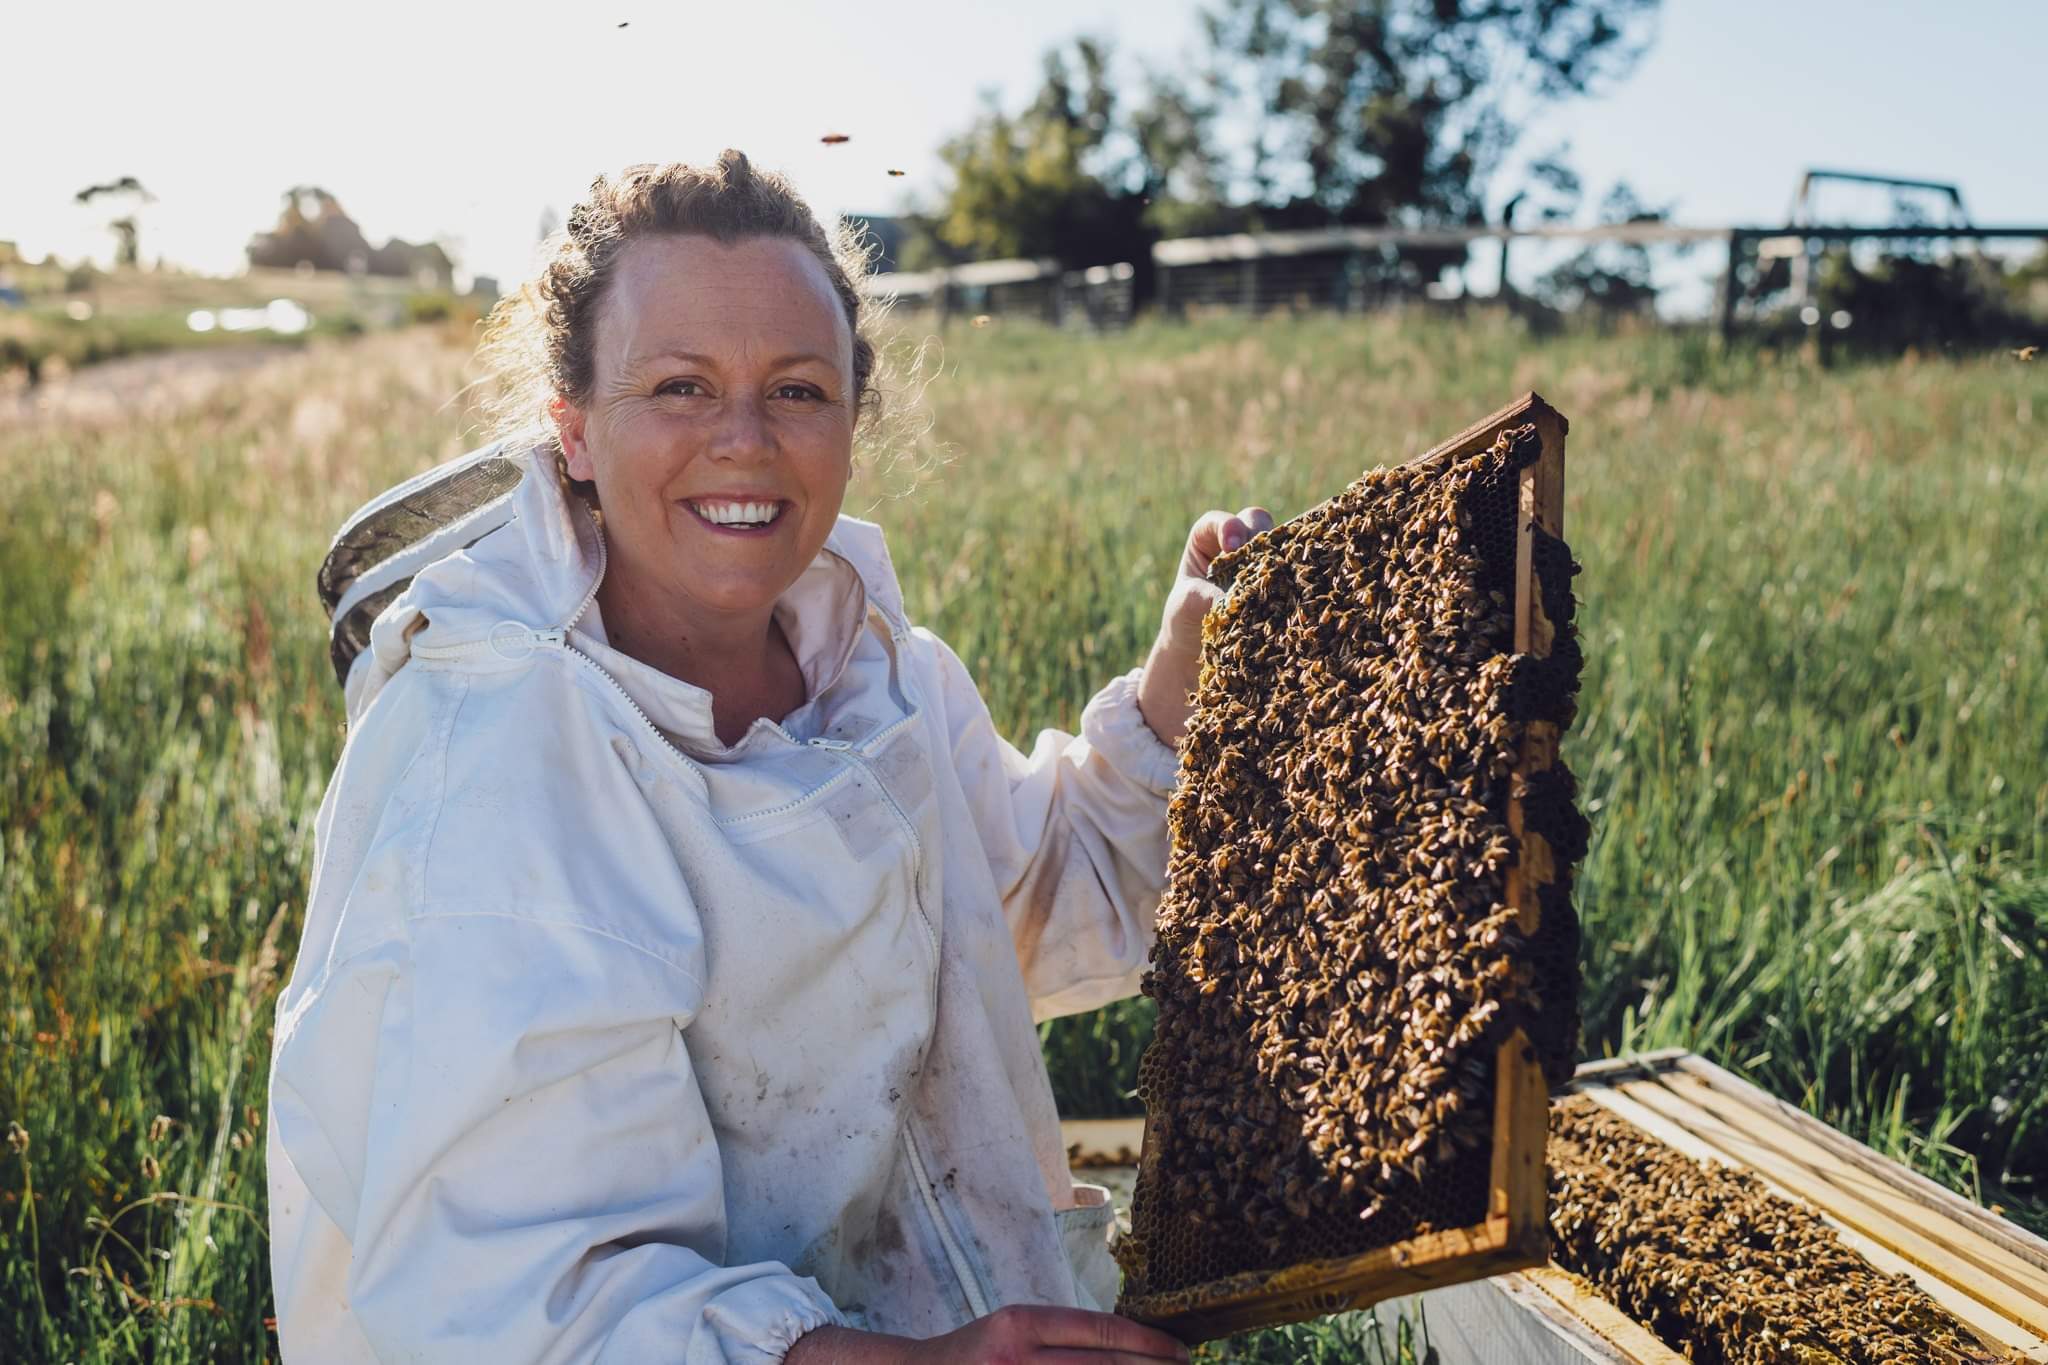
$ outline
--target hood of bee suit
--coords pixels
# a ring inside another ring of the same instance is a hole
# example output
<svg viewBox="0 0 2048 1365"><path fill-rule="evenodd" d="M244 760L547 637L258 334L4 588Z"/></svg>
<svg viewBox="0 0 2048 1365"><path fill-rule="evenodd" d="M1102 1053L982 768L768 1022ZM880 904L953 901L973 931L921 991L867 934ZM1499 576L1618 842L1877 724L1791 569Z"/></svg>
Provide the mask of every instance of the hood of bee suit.
<svg viewBox="0 0 2048 1365"><path fill-rule="evenodd" d="M469 661L486 668L523 658L534 635L565 631L588 612L606 567L603 535L591 510L558 476L551 442L525 448L493 445L452 460L375 498L345 523L321 570L319 586L332 618L332 656L344 688L348 720L353 725L391 678L414 656ZM841 514L818 557L783 598L815 603L836 621L858 623L872 606L896 629L907 629L899 585L879 525ZM852 648L854 632L843 629L812 645L791 636L813 692L831 686Z"/></svg>

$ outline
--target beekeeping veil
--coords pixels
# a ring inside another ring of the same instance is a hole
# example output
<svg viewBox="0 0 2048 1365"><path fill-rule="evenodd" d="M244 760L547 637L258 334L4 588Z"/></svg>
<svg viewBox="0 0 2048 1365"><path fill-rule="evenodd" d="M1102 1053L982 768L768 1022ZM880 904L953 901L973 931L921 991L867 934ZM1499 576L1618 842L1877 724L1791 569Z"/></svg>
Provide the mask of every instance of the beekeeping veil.
<svg viewBox="0 0 2048 1365"><path fill-rule="evenodd" d="M353 513L338 531L317 575L318 592L330 619L330 655L338 682L346 689L351 669L368 644L371 626L379 613L402 593L423 568L474 543L511 520L513 495L522 477L521 450L501 441L452 459L386 491Z"/></svg>

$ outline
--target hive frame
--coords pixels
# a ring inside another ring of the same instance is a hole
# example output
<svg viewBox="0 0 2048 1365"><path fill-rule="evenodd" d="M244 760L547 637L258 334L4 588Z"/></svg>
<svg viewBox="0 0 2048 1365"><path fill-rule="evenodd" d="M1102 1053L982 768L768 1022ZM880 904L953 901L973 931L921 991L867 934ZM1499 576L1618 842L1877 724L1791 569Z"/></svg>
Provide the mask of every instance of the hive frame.
<svg viewBox="0 0 2048 1365"><path fill-rule="evenodd" d="M1696 1159L1747 1172L1774 1194L1806 1204L1833 1226L1846 1245L1885 1272L1903 1273L1989 1347L2010 1352L2017 1361L2048 1362L2048 1243L1689 1051L1672 1049L1582 1064L1567 1091L1586 1097L1663 1144ZM1685 1365L1684 1357L1577 1277L1553 1264L1427 1293L1418 1301L1430 1325L1430 1345L1447 1365L1510 1361L1531 1365Z"/></svg>
<svg viewBox="0 0 2048 1365"><path fill-rule="evenodd" d="M1903 1273L1982 1341L2023 1361L2048 1361L2048 1242L1917 1173L1695 1054L1675 1049L1581 1065L1570 1088L1684 1155L1749 1172L1773 1194L1807 1204L1833 1225L1844 1243L1886 1273Z"/></svg>
<svg viewBox="0 0 2048 1365"><path fill-rule="evenodd" d="M1548 1126L1548 1089L1533 1048L1518 1028L1496 1053L1494 1116L1487 1216L1479 1224L1421 1234L1356 1256L1309 1261L1257 1275L1236 1275L1215 1283L1212 1298L1199 1287L1119 1301L1117 1312L1194 1342L1364 1307L1385 1299L1544 1264L1548 1257L1545 1149ZM1566 419L1533 391L1410 462L1460 459L1492 446L1502 432L1534 424L1541 443L1540 458L1520 471L1516 536L1514 651L1543 657L1549 653L1554 632L1544 613L1534 567L1534 531L1562 538ZM1506 890L1524 935L1533 935L1541 919L1537 890L1555 877L1550 850L1540 835L1525 830L1521 800L1511 796L1506 819L1520 851L1507 873ZM1529 722L1515 771L1518 778L1547 770L1555 764L1560 731L1552 722ZM1156 1147L1146 1141L1140 1153L1140 1182L1151 1176Z"/></svg>

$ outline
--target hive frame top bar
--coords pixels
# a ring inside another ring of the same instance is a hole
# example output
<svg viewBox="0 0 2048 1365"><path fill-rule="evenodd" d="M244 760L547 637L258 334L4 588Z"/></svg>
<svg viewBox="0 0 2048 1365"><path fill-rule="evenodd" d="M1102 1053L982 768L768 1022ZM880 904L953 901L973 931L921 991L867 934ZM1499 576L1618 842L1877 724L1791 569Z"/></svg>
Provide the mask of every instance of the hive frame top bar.
<svg viewBox="0 0 2048 1365"><path fill-rule="evenodd" d="M1474 453L1490 445L1502 430L1534 422L1548 445L1559 445L1570 430L1568 420L1536 392L1531 391L1487 417L1472 424L1459 434L1399 464L1422 464L1442 458L1453 459ZM1539 490L1538 503L1549 501L1552 514L1538 517L1544 531L1562 537L1562 496L1545 498L1546 490ZM1319 503L1281 524L1289 524L1324 504Z"/></svg>
<svg viewBox="0 0 2048 1365"><path fill-rule="evenodd" d="M1709 1089L1766 1114L1837 1157L1966 1226L2024 1262L2048 1273L2048 1241L1972 1202L1910 1168L1881 1157L1820 1120L1689 1050L1672 1048L1584 1063L1576 1071L1572 1089L1619 1086L1631 1081L1654 1081L1681 1076L1699 1081Z"/></svg>

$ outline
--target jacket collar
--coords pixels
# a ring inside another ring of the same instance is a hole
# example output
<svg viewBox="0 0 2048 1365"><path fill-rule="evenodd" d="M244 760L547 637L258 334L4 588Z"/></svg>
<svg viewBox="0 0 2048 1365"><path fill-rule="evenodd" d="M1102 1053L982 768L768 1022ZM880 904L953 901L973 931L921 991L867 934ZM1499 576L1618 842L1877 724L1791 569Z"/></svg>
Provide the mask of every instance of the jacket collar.
<svg viewBox="0 0 2048 1365"><path fill-rule="evenodd" d="M565 630L591 611L606 561L602 533L589 508L557 476L552 443L542 442L518 457L523 471L507 524L430 565L375 619L368 649L358 659L347 681L348 714L352 722L416 649L459 654L465 646L484 644L509 622L536 632ZM841 513L818 556L777 603L777 612L803 670L809 696L815 698L836 681L850 658L872 608L898 640L909 632L900 589L880 525ZM644 670L668 685L681 712L702 711L703 732L709 734L709 694L651 669Z"/></svg>

